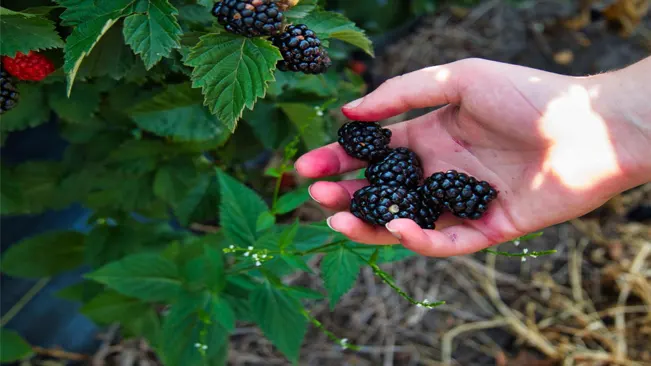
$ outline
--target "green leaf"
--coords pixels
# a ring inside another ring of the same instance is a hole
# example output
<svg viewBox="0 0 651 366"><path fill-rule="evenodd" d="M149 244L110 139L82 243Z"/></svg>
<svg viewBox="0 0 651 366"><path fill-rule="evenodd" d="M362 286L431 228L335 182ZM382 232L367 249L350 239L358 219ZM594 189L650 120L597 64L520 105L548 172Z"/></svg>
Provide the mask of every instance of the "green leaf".
<svg viewBox="0 0 651 366"><path fill-rule="evenodd" d="M300 103L283 103L278 105L300 132L302 138L305 144L308 149L314 149L324 145L328 142L329 138L325 131L323 118L319 116L316 109L306 104Z"/></svg>
<svg viewBox="0 0 651 366"><path fill-rule="evenodd" d="M221 305L215 306L217 300L207 292L200 293L184 293L177 302L172 305L170 312L165 318L162 331L162 341L159 350L165 365L220 365L219 359L223 357L224 349L227 345L227 330L219 319L225 314L220 314ZM205 351L206 359L200 354L200 349L194 346L198 343L207 347Z"/></svg>
<svg viewBox="0 0 651 366"><path fill-rule="evenodd" d="M371 56L374 56L372 42L367 36L364 31L343 15L335 12L320 10L312 12L300 21L307 25L322 39L335 38L351 44L363 50Z"/></svg>
<svg viewBox="0 0 651 366"><path fill-rule="evenodd" d="M116 80L123 78L131 71L139 66L144 69L143 61L138 60L129 47L125 44L123 34L121 28L117 27L111 27L101 38L92 51L84 60L77 73L77 77L82 79L87 78L96 78L104 76L108 76ZM116 99L111 98L111 103L118 98L133 97L123 92L125 88L133 87L133 85L123 84L109 92L116 94ZM135 99L129 98L128 102L132 103Z"/></svg>
<svg viewBox="0 0 651 366"><path fill-rule="evenodd" d="M187 58L186 65L194 67L192 74L193 87L202 89L205 99L204 104L234 131L245 107L252 109L257 99L265 96L269 81L274 80L273 71L278 61L282 59L279 50L272 45L270 41L262 39L251 39L227 33L213 33L201 37L199 42L191 51Z"/></svg>
<svg viewBox="0 0 651 366"><path fill-rule="evenodd" d="M191 88L190 83L169 85L166 90L150 99L142 102L130 109L129 113L139 127L161 136L173 137L179 140L209 140L216 137L225 138L231 134L216 116L211 114L209 110L202 105L202 97L199 91Z"/></svg>
<svg viewBox="0 0 651 366"><path fill-rule="evenodd" d="M213 301L213 308L214 314L217 319L222 326L228 331L232 331L235 327L236 319L235 314L229 303L225 299L214 296Z"/></svg>
<svg viewBox="0 0 651 366"><path fill-rule="evenodd" d="M141 244L142 238L138 236L134 229L125 225L116 226L100 225L94 228L88 235L85 240L86 260L93 268L98 268L108 263L122 259L126 255L136 252L141 248Z"/></svg>
<svg viewBox="0 0 651 366"><path fill-rule="evenodd" d="M68 270L75 269L83 263L84 243L84 235L78 232L68 231L47 233L27 238L11 246L2 256L1 263L2 272L12 276L31 278L36 278L52 276Z"/></svg>
<svg viewBox="0 0 651 366"><path fill-rule="evenodd" d="M290 212L294 210L309 200L310 198L308 190L308 187L304 187L285 194L279 198L276 204L275 211L278 214L284 214Z"/></svg>
<svg viewBox="0 0 651 366"><path fill-rule="evenodd" d="M57 83L50 89L48 94L50 107L65 121L75 123L81 123L89 121L99 109L100 99L100 91L95 84L79 84L69 97L66 95L65 86Z"/></svg>
<svg viewBox="0 0 651 366"><path fill-rule="evenodd" d="M20 101L11 112L2 115L2 120L0 124L0 130L5 131L10 131L21 130L37 126L48 122L50 110L47 104L44 89L40 84L21 83L16 86L20 95Z"/></svg>
<svg viewBox="0 0 651 366"><path fill-rule="evenodd" d="M174 263L157 254L143 253L132 255L124 258L119 261L110 263L87 275L86 277L101 283L125 295L149 301L168 301L176 298L181 290L181 284L178 271Z"/></svg>
<svg viewBox="0 0 651 366"><path fill-rule="evenodd" d="M270 228L275 224L276 218L271 212L267 211L264 211L258 218L256 225L256 230L257 232L261 232L266 230Z"/></svg>
<svg viewBox="0 0 651 366"><path fill-rule="evenodd" d="M220 185L220 221L221 225L224 229L226 235L232 242L241 246L245 246L254 245L257 237L257 221L259 216L268 210L267 206L260 196L254 191L220 170L218 170L217 174Z"/></svg>
<svg viewBox="0 0 651 366"><path fill-rule="evenodd" d="M59 16L63 20L62 25L77 25L86 22L90 19L101 18L114 18L118 16L134 2L134 0L113 0L109 1L87 0L54 0L67 9Z"/></svg>
<svg viewBox="0 0 651 366"><path fill-rule="evenodd" d="M80 308L80 312L88 317L97 324L105 325L117 322L124 323L134 319L142 315L150 309L150 305L132 297L128 297L113 291L105 291L92 299Z"/></svg>
<svg viewBox="0 0 651 366"><path fill-rule="evenodd" d="M92 50L101 38L117 21L120 13L115 13L105 16L96 18L76 26L71 34L66 40L66 44L64 48L64 70L67 75L67 95L70 95L75 78L81 64L84 59Z"/></svg>
<svg viewBox="0 0 651 366"><path fill-rule="evenodd" d="M26 54L30 51L36 51L46 49L63 47L65 45L55 29L55 24L50 20L32 15L28 17L21 13L15 13L11 15L3 14L0 18L0 34L2 34L2 42L0 42L0 55L5 56L13 57L19 52Z"/></svg>
<svg viewBox="0 0 651 366"><path fill-rule="evenodd" d="M283 254L281 258L286 263L292 268L299 269L309 273L313 273L312 269L310 268L304 258L300 256L298 256L291 254Z"/></svg>
<svg viewBox="0 0 651 366"><path fill-rule="evenodd" d="M5 329L0 329L0 362L6 363L18 361L31 357L34 353L31 347L16 331Z"/></svg>
<svg viewBox="0 0 651 366"><path fill-rule="evenodd" d="M135 53L141 55L147 69L150 69L164 57L168 57L173 49L180 48L180 35L182 31L180 26L176 19L178 13L177 9L166 0L140 0L135 6L136 13L127 17L124 22L124 34L126 43L130 45Z"/></svg>
<svg viewBox="0 0 651 366"><path fill-rule="evenodd" d="M285 17L291 19L298 19L303 18L316 8L317 4L317 0L301 0L297 5L291 8L284 13Z"/></svg>
<svg viewBox="0 0 651 366"><path fill-rule="evenodd" d="M196 242L201 250L201 255L188 261L182 268L185 281L191 289L204 287L214 292L220 292L226 284L226 277L224 274L224 259L221 251L206 245L201 241Z"/></svg>
<svg viewBox="0 0 651 366"><path fill-rule="evenodd" d="M290 360L293 362L298 362L299 353L307 328L307 320L301 312L302 306L299 301L287 294L279 290L274 288L268 282L263 286L261 286L251 292L250 299L250 305L253 312L253 317L266 337Z"/></svg>
<svg viewBox="0 0 651 366"><path fill-rule="evenodd" d="M325 255L321 264L321 271L324 282L324 285L328 292L328 296L331 310L334 308L339 299L351 289L357 280L361 266L359 258L353 253L341 246L337 251L331 252Z"/></svg>
<svg viewBox="0 0 651 366"><path fill-rule="evenodd" d="M280 250L282 251L288 248L293 245L296 235L300 226L298 219L293 224L285 229L281 234L278 243Z"/></svg>
<svg viewBox="0 0 651 366"><path fill-rule="evenodd" d="M317 291L307 288L299 286L293 286L291 287L287 287L283 288L284 291L289 292L293 296L298 298L302 298L318 300L324 299L325 296L321 293Z"/></svg>

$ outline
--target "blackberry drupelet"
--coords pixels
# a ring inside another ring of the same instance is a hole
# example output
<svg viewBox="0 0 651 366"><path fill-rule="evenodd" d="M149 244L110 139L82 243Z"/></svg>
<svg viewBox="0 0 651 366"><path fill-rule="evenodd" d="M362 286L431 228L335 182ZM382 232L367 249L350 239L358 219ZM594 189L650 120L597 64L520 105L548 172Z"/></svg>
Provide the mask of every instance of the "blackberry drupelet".
<svg viewBox="0 0 651 366"><path fill-rule="evenodd" d="M321 46L321 42L315 33L303 24L289 25L285 32L271 38L274 45L280 50L283 60L279 61L277 66L279 70L283 71L302 72L308 74L319 74L323 73L331 66L332 62L327 53Z"/></svg>
<svg viewBox="0 0 651 366"><path fill-rule="evenodd" d="M498 192L485 181L479 181L475 178L454 170L450 170L446 172L438 172L433 174L425 180L424 184L419 188L419 192L425 201L426 205L433 207L442 205L449 210L456 216L462 218L475 220L481 218L486 211L489 203L497 198Z"/></svg>
<svg viewBox="0 0 651 366"><path fill-rule="evenodd" d="M390 130L382 127L378 122L367 122L351 121L343 125L338 131L338 142L346 152L350 156L364 161L371 162L379 161L388 155L391 151L388 146L390 142L392 134Z"/></svg>
<svg viewBox="0 0 651 366"><path fill-rule="evenodd" d="M422 204L417 217L416 222L421 228L426 229L430 229L432 230L436 228L435 222L437 221L443 212L443 206L428 206L423 199Z"/></svg>
<svg viewBox="0 0 651 366"><path fill-rule="evenodd" d="M0 114L7 112L15 107L19 101L19 93L15 85L15 79L6 71L2 65L0 65Z"/></svg>
<svg viewBox="0 0 651 366"><path fill-rule="evenodd" d="M212 12L213 16L217 17L218 22L228 31L235 34L248 37L273 36L281 33L284 25L284 15L273 0L222 0L214 5Z"/></svg>
<svg viewBox="0 0 651 366"><path fill-rule="evenodd" d="M400 147L393 150L383 159L368 166L365 173L367 180L373 185L405 186L409 188L417 188L423 177L423 172L420 161L416 153L405 147Z"/></svg>
<svg viewBox="0 0 651 366"><path fill-rule="evenodd" d="M415 190L411 190L405 187L393 187L385 185L374 185L364 187L354 193L351 202L350 211L353 215L370 224L375 225L384 225L395 219L402 218L411 219L418 223L422 222L419 215L422 207L421 198Z"/></svg>

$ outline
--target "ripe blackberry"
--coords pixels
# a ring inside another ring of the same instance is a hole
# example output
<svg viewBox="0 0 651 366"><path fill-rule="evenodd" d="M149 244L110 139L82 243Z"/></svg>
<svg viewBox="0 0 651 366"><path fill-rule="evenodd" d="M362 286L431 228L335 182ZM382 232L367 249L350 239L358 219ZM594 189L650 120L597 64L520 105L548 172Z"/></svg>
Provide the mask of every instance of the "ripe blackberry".
<svg viewBox="0 0 651 366"><path fill-rule="evenodd" d="M417 188L423 177L423 173L420 161L416 153L405 147L400 147L393 150L383 159L368 166L365 172L366 179L373 185L405 186L409 188Z"/></svg>
<svg viewBox="0 0 651 366"><path fill-rule="evenodd" d="M14 108L17 104L19 100L19 93L15 85L15 81L4 68L3 65L0 65L0 115Z"/></svg>
<svg viewBox="0 0 651 366"><path fill-rule="evenodd" d="M274 0L222 0L214 5L212 12L213 16L217 17L218 23L222 25L228 31L235 34L248 37L271 36L279 34L282 30L284 23L284 17L283 12L279 9Z"/></svg>
<svg viewBox="0 0 651 366"><path fill-rule="evenodd" d="M424 200L421 200L422 204L420 209L418 213L416 222L421 228L426 229L430 229L432 230L436 228L435 222L439 219L443 211L443 206L430 206L426 204Z"/></svg>
<svg viewBox="0 0 651 366"><path fill-rule="evenodd" d="M338 131L338 142L343 148L347 154L355 158L369 162L373 162L381 160L391 152L388 146L390 142L392 134L390 130L382 127L378 122L367 122L351 121L343 125Z"/></svg>
<svg viewBox="0 0 651 366"><path fill-rule="evenodd" d="M321 46L321 42L315 33L303 24L288 26L285 32L271 38L274 45L280 50L283 60L279 61L277 66L279 70L284 71L302 72L308 74L319 74L323 73L331 66L332 62L327 53Z"/></svg>
<svg viewBox="0 0 651 366"><path fill-rule="evenodd" d="M351 202L350 211L353 215L370 224L375 225L384 225L395 219L402 218L411 219L418 223L422 222L419 215L422 207L421 198L415 190L411 190L405 187L395 187L384 185L370 185L362 188L354 193Z"/></svg>
<svg viewBox="0 0 651 366"><path fill-rule="evenodd" d="M442 205L453 213L455 216L466 219L480 219L486 211L489 203L497 198L498 192L485 181L479 181L475 178L454 170L450 170L446 172L439 172L435 173L426 179L424 183L419 189L419 193L424 197L425 203L429 206L434 207Z"/></svg>

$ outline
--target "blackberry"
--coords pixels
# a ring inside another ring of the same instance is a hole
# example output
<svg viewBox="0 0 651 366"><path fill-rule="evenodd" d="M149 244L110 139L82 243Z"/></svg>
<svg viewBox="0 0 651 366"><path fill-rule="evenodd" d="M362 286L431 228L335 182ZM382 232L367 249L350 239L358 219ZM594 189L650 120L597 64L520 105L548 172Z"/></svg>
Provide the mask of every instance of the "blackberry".
<svg viewBox="0 0 651 366"><path fill-rule="evenodd" d="M405 147L400 147L393 150L383 159L368 166L365 173L367 180L373 185L405 186L409 188L417 188L423 177L423 173L420 161L416 153Z"/></svg>
<svg viewBox="0 0 651 366"><path fill-rule="evenodd" d="M437 221L443 212L443 206L430 206L426 204L424 200L421 200L422 204L417 216L416 222L421 228L426 229L430 229L432 230L436 228L435 222Z"/></svg>
<svg viewBox="0 0 651 366"><path fill-rule="evenodd" d="M352 121L343 125L338 131L338 142L343 148L347 154L355 158L369 162L374 162L382 159L390 153L390 149L388 146L390 142L392 134L390 130L382 127L378 122L366 122Z"/></svg>
<svg viewBox="0 0 651 366"><path fill-rule="evenodd" d="M423 196L426 205L431 207L444 206L456 216L461 218L474 220L481 218L486 211L489 203L497 198L498 192L485 181L479 181L475 178L463 173L458 172L454 170L449 170L446 172L438 172L433 174L425 180L424 184L419 189L419 193Z"/></svg>
<svg viewBox="0 0 651 366"><path fill-rule="evenodd" d="M17 104L19 100L19 93L15 85L15 81L4 68L1 64L0 66L0 115L14 108Z"/></svg>
<svg viewBox="0 0 651 366"><path fill-rule="evenodd" d="M405 187L395 187L384 185L370 185L362 188L354 193L351 202L350 211L353 215L366 222L373 225L384 225L395 219L402 218L411 219L418 223L422 222L420 216L422 205L421 198L415 190L411 190Z"/></svg>
<svg viewBox="0 0 651 366"><path fill-rule="evenodd" d="M213 16L217 17L218 22L229 32L247 37L272 36L279 34L284 26L284 17L283 12L279 9L274 0L222 0L214 5L212 12Z"/></svg>
<svg viewBox="0 0 651 366"><path fill-rule="evenodd" d="M282 71L302 72L308 74L319 74L323 73L331 66L332 62L326 51L321 46L321 42L315 33L303 24L288 26L285 32L271 38L272 43L280 50L283 60L279 61L277 65L278 69Z"/></svg>

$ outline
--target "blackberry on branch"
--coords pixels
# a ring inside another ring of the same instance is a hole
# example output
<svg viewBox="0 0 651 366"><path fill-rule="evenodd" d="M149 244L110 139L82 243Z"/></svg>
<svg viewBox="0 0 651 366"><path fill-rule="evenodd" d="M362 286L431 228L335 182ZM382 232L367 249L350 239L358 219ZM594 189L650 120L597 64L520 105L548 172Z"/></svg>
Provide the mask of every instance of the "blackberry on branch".
<svg viewBox="0 0 651 366"><path fill-rule="evenodd" d="M213 16L217 17L218 23L222 25L229 32L247 37L273 36L281 33L284 26L284 17L283 13L274 0L222 0L214 5L212 12Z"/></svg>
<svg viewBox="0 0 651 366"><path fill-rule="evenodd" d="M446 172L438 172L433 174L425 180L424 184L419 188L419 192L423 197L427 206L431 207L444 206L456 216L462 218L475 220L481 218L486 211L489 203L497 198L498 192L485 181L480 181L475 178L463 173L451 169Z"/></svg>
<svg viewBox="0 0 651 366"><path fill-rule="evenodd" d="M277 66L279 70L283 71L302 72L308 74L319 74L323 73L331 66L332 62L326 50L321 47L321 42L317 35L304 24L289 25L284 32L271 38L272 43L280 50L283 60L279 61Z"/></svg>
<svg viewBox="0 0 651 366"><path fill-rule="evenodd" d="M7 112L15 107L19 101L19 93L16 87L15 83L15 79L6 71L2 65L0 65L0 114Z"/></svg>
<svg viewBox="0 0 651 366"><path fill-rule="evenodd" d="M368 162L374 162L382 159L388 155L391 151L388 146L390 142L392 134L390 130L382 127L378 122L366 122L352 121L342 125L338 131L338 142L349 156Z"/></svg>
<svg viewBox="0 0 651 366"><path fill-rule="evenodd" d="M423 177L423 172L420 161L416 153L405 147L400 147L393 150L383 159L369 165L366 170L365 176L369 182L374 185L405 186L409 188L417 188Z"/></svg>
<svg viewBox="0 0 651 366"><path fill-rule="evenodd" d="M362 188L355 192L352 199L350 207L350 211L353 215L366 222L372 225L384 225L395 219L401 218L405 218L413 220L418 223L421 222L420 217L422 205L421 198L415 190L411 190L405 187L395 187L384 185L371 185Z"/></svg>

